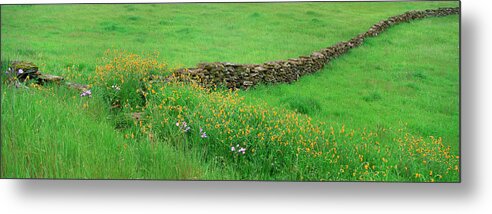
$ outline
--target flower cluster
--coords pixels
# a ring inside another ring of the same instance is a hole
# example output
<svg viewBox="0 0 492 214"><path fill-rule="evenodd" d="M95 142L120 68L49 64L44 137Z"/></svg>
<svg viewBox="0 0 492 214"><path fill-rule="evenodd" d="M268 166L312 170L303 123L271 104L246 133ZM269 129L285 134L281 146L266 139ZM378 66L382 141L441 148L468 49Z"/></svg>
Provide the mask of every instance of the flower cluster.
<svg viewBox="0 0 492 214"><path fill-rule="evenodd" d="M151 76L167 76L167 70L166 65L157 61L159 53L148 53L145 57L121 50L107 50L101 60L101 64L97 66L94 74L89 77L89 81L97 88L104 100L112 106L118 106L118 108L127 108L129 110L145 106L145 101L148 95L152 90Z"/></svg>
<svg viewBox="0 0 492 214"><path fill-rule="evenodd" d="M87 90L85 91L79 95L81 96L79 97L86 97L84 96L92 97L92 93L91 90Z"/></svg>
<svg viewBox="0 0 492 214"><path fill-rule="evenodd" d="M200 130L200 137L203 138L207 138L208 137L206 133L206 131L205 133L201 127Z"/></svg>
<svg viewBox="0 0 492 214"><path fill-rule="evenodd" d="M180 124L179 120L177 123L176 121L176 126L180 128L184 133L185 131L185 133L190 131L191 129L185 121L181 122Z"/></svg>
<svg viewBox="0 0 492 214"><path fill-rule="evenodd" d="M246 148L240 147L238 143L235 148L233 145L231 148L231 152L235 152L238 151L236 152L240 154L242 153L244 155L246 151Z"/></svg>
<svg viewBox="0 0 492 214"><path fill-rule="evenodd" d="M13 72L13 69L9 67L7 71L4 73L8 75L9 74ZM18 75L23 74L24 73L23 69L18 69L16 73Z"/></svg>
<svg viewBox="0 0 492 214"><path fill-rule="evenodd" d="M112 85L111 88L117 91L120 91L121 90L119 86L117 85Z"/></svg>

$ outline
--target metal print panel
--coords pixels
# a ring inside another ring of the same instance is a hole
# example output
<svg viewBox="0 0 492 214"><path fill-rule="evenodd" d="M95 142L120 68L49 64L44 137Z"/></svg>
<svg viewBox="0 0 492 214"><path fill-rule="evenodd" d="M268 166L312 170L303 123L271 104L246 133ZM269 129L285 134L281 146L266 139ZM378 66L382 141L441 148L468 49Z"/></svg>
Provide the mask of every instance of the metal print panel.
<svg viewBox="0 0 492 214"><path fill-rule="evenodd" d="M1 5L1 178L60 179L225 180L290 181L437 182L460 182L460 3L455 1L419 2L287 2L265 3L101 4Z"/></svg>

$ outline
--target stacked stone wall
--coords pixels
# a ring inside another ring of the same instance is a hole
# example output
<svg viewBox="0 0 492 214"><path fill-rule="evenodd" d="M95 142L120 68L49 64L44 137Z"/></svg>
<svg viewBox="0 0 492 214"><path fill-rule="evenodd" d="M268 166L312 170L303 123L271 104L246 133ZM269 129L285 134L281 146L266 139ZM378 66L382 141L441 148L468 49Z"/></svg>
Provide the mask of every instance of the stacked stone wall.
<svg viewBox="0 0 492 214"><path fill-rule="evenodd" d="M180 78L181 80L194 81L205 87L213 87L222 85L231 88L247 88L262 83L268 84L285 83L289 83L298 80L301 76L319 71L331 60L341 55L346 53L351 49L360 46L366 38L376 36L390 27L400 23L428 17L435 17L453 15L460 13L460 8L441 8L419 11L409 11L400 15L394 16L379 22L371 27L367 32L362 33L347 41L340 42L330 47L324 48L309 55L291 59L268 62L260 64L236 64L224 62L200 63L194 68L177 69L174 76Z"/></svg>

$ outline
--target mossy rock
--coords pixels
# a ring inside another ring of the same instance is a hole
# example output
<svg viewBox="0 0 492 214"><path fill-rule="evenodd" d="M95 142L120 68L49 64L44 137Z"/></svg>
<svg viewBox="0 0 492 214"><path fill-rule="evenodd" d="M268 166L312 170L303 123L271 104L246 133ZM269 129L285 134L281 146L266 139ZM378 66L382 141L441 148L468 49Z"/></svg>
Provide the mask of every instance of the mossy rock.
<svg viewBox="0 0 492 214"><path fill-rule="evenodd" d="M17 79L21 81L24 81L27 77L32 78L30 79L36 78L40 75L38 65L37 67L34 63L23 61L13 61L9 67L12 73L17 75Z"/></svg>

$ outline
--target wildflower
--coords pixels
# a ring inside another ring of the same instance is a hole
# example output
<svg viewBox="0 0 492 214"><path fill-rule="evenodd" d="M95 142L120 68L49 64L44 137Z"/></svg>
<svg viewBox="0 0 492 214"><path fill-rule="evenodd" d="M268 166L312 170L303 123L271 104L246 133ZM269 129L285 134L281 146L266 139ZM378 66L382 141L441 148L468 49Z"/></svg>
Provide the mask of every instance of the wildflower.
<svg viewBox="0 0 492 214"><path fill-rule="evenodd" d="M23 69L19 69L17 73L20 74L24 73Z"/></svg>
<svg viewBox="0 0 492 214"><path fill-rule="evenodd" d="M187 123L183 121L180 126L179 120L176 124L176 126L180 127L183 132L187 132L191 129L187 124Z"/></svg>
<svg viewBox="0 0 492 214"><path fill-rule="evenodd" d="M88 90L84 91L81 95L80 93L80 97L84 97L87 96L92 97L92 95L91 90Z"/></svg>
<svg viewBox="0 0 492 214"><path fill-rule="evenodd" d="M231 148L231 151L235 151L235 147L233 145Z"/></svg>
<svg viewBox="0 0 492 214"><path fill-rule="evenodd" d="M111 88L117 91L121 90L119 89L121 88L117 85L112 85Z"/></svg>
<svg viewBox="0 0 492 214"><path fill-rule="evenodd" d="M208 137L206 133L206 131L205 133L201 127L200 130L201 138L207 138Z"/></svg>
<svg viewBox="0 0 492 214"><path fill-rule="evenodd" d="M245 154L246 148L240 148L238 151L238 153L240 153Z"/></svg>

